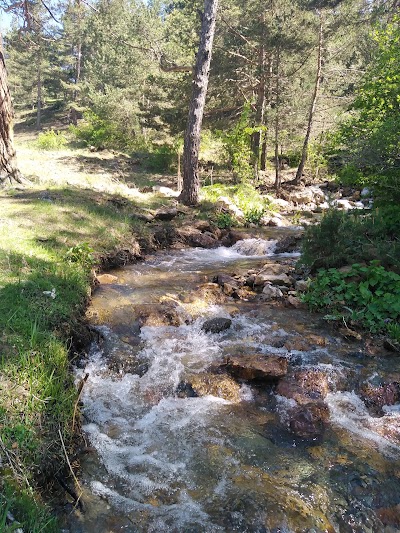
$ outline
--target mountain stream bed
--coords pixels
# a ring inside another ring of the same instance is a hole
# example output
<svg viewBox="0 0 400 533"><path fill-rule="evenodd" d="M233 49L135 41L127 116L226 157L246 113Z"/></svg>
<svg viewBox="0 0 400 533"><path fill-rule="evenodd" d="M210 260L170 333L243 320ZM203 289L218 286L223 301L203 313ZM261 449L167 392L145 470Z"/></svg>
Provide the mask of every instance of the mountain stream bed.
<svg viewBox="0 0 400 533"><path fill-rule="evenodd" d="M88 373L82 396L82 424L89 452L82 456L80 478L84 511L73 510L69 515L63 531L73 533L150 532L344 532L394 533L400 529L400 405L383 406L379 413L369 410L357 392L362 382L373 386L400 381L399 360L395 357L372 357L364 353L360 342L348 341L324 325L320 317L303 310L267 302L258 297L252 300L227 298L218 304L199 297L198 289L219 274L240 274L259 269L268 261L294 262L293 256L273 255L274 240L239 241L233 248L201 249L161 252L144 261L113 272L118 279L96 290L89 313L99 339L76 370L77 382ZM302 396L278 394L277 381L233 379L220 370L230 356L252 353L267 358L280 356L288 360L288 375L322 375L326 389L323 395L328 414L321 434L303 437L290 430L291 416ZM231 319L230 327L218 333L206 330L204 322L214 317ZM165 320L153 311L163 305Z"/></svg>

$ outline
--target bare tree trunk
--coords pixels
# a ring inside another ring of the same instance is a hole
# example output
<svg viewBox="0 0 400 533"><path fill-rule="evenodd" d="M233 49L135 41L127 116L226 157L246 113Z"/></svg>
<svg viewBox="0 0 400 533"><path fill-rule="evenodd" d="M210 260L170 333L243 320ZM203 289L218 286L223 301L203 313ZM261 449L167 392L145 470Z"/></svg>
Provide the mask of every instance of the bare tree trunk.
<svg viewBox="0 0 400 533"><path fill-rule="evenodd" d="M208 85L210 67L218 4L218 0L205 0L201 31L199 48L197 56L193 82L193 88L184 142L183 165L183 190L179 197L180 201L186 205L196 205L199 201L200 182L198 168L198 161L199 153L201 128Z"/></svg>
<svg viewBox="0 0 400 533"><path fill-rule="evenodd" d="M318 43L317 66L317 70L313 94L312 100L309 113L307 129L303 145L301 161L297 170L294 182L295 184L299 184L303 173L308 154L308 148L316 106L316 102L318 97L320 84L321 84L322 64L323 27L322 12L319 12L319 34Z"/></svg>
<svg viewBox="0 0 400 533"><path fill-rule="evenodd" d="M261 42L258 51L258 70L259 82L257 88L256 110L255 119L255 127L264 125L265 99L266 83L265 60L265 11L263 10L260 18L261 30ZM255 177L258 181L258 174L260 163L260 147L262 140L262 134L263 130L261 127L260 130L254 132L252 136L252 147L255 173Z"/></svg>
<svg viewBox="0 0 400 533"><path fill-rule="evenodd" d="M264 115L265 113L265 108L270 106L272 97L271 93L272 83L273 66L272 57L270 53L268 56L268 75L266 87L266 92L264 106ZM260 159L260 170L264 171L266 170L267 148L267 136L266 132L264 132L262 140L261 154ZM265 123L265 116L264 121Z"/></svg>
<svg viewBox="0 0 400 533"><path fill-rule="evenodd" d="M41 57L41 46L40 43L38 48L37 65L37 99L36 97L37 102L36 125L36 129L39 130L41 129L41 121L42 99L42 73L41 68L42 70Z"/></svg>
<svg viewBox="0 0 400 533"><path fill-rule="evenodd" d="M5 63L2 45L0 43L0 187L7 185L18 183L22 183L23 179L17 165L16 154L13 142L13 129L12 125L13 113L12 103L8 85L6 68Z"/></svg>
<svg viewBox="0 0 400 533"><path fill-rule="evenodd" d="M275 149L275 189L279 191L281 184L281 167L279 153L279 117L280 79L280 52L279 47L277 51L276 64L276 69L275 96L276 100L275 119L275 137L274 141Z"/></svg>
<svg viewBox="0 0 400 533"><path fill-rule="evenodd" d="M74 83L76 88L74 90L72 96L72 105L70 113L70 121L76 126L79 116L78 112L76 108L76 104L79 98L79 93L78 86L80 82L81 77L82 63L82 37L81 33L82 23L82 9L81 0L75 0L76 19L77 29L76 55L75 68L75 76Z"/></svg>

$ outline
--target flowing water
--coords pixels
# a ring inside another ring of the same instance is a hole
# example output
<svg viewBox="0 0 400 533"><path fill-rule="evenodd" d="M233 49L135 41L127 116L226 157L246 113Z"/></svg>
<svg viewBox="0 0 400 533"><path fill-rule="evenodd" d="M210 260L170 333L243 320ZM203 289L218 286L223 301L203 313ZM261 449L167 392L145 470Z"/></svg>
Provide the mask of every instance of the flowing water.
<svg viewBox="0 0 400 533"><path fill-rule="evenodd" d="M91 310L92 320L99 333L99 342L93 345L88 357L77 371L77 380L87 372L89 378L83 389L83 427L91 452L83 456L80 482L83 488L84 513L72 512L65 529L71 533L140 532L322 532L400 532L400 414L399 405L384 408L384 416L372 416L355 391L357 382L400 381L397 359L367 357L358 346L338 339L333 331L324 331L319 318L304 311L274 306L262 301L231 301L226 304L210 305L196 297L195 288L219 273L239 274L262 267L267 260L291 261L291 257L273 256L274 240L240 241L235 247L212 250L195 249L159 254L117 272L118 282L100 286L94 296ZM177 392L181 384L202 375L225 360L228 355L246 352L287 356L291 368L318 369L328 376L330 391L326 399L331 415L323 437L313 440L301 440L288 431L288 411L296 403L277 395L272 386L240 383L239 394L232 400L213 392L200 397L182 397ZM138 320L138 309L148 317L160 301L180 303L172 325L156 324L142 326ZM232 318L232 328L216 334L203 332L202 325L210 317ZM325 337L327 345L304 348L297 342L317 334Z"/></svg>

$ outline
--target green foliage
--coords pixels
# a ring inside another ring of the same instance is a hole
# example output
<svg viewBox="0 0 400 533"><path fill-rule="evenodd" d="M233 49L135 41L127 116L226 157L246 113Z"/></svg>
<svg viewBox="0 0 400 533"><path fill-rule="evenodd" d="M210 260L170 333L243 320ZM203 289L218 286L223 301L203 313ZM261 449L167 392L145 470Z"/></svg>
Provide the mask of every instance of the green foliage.
<svg viewBox="0 0 400 533"><path fill-rule="evenodd" d="M94 259L93 254L94 250L90 247L88 243L82 243L72 247L66 252L65 256L66 260L72 263L78 263L85 268L90 268L94 263Z"/></svg>
<svg viewBox="0 0 400 533"><path fill-rule="evenodd" d="M372 261L369 265L353 264L351 269L341 272L336 269L323 269L319 271L316 277L303 297L303 301L313 310L327 310L329 314L344 318L362 326L374 333L381 332L393 332L397 331L400 314L400 276L394 272L386 270L378 261Z"/></svg>
<svg viewBox="0 0 400 533"><path fill-rule="evenodd" d="M254 174L251 164L252 153L250 144L251 136L253 130L250 126L250 106L246 105L242 112L239 120L223 137L226 148L234 175L237 182L245 182L250 180L253 178Z"/></svg>
<svg viewBox="0 0 400 533"><path fill-rule="evenodd" d="M247 225L252 224L256 224L256 225L260 224L260 222L266 210L263 206L259 207L255 206L248 209L244 212L245 216L245 220Z"/></svg>
<svg viewBox="0 0 400 533"><path fill-rule="evenodd" d="M335 134L330 137L327 150L327 156L340 167L338 173L340 178L348 184L367 185L374 190L375 195L390 201L400 201L400 177L399 162L400 140L400 99L399 95L400 75L400 18L396 17L384 30L377 31L374 37L377 48L377 52L368 69L350 114Z"/></svg>
<svg viewBox="0 0 400 533"><path fill-rule="evenodd" d="M146 168L154 172L163 172L170 171L176 162L177 156L177 152L175 148L167 144L161 145L157 145L153 144L148 146L146 156L145 154L144 164Z"/></svg>
<svg viewBox="0 0 400 533"><path fill-rule="evenodd" d="M398 237L400 233L400 206L389 206L373 209L367 214L355 212L342 212L335 210L330 210L325 214L320 223L306 229L303 241L301 263L309 267L314 271L319 268L339 267L357 262L368 261L380 259L384 267L400 271L400 243Z"/></svg>
<svg viewBox="0 0 400 533"><path fill-rule="evenodd" d="M64 133L51 129L51 130L44 132L39 133L38 137L35 143L36 147L42 150L60 150L64 148L68 141Z"/></svg>
<svg viewBox="0 0 400 533"><path fill-rule="evenodd" d="M219 229L228 229L237 224L236 218L229 213L225 213L221 212L219 213L218 213L215 219L215 223Z"/></svg>

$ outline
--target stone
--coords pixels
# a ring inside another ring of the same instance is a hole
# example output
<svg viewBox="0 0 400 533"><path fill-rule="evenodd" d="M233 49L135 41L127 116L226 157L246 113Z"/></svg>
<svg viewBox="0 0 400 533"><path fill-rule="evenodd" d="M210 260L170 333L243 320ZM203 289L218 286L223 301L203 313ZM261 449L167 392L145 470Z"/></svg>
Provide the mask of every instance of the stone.
<svg viewBox="0 0 400 533"><path fill-rule="evenodd" d="M246 380L264 380L269 381L278 379L286 375L288 368L288 360L283 357L273 355L253 354L245 354L241 355L229 356L226 367L228 372L238 378Z"/></svg>
<svg viewBox="0 0 400 533"><path fill-rule="evenodd" d="M243 211L236 206L229 198L222 196L217 199L217 206L218 206L223 210L227 211L236 217L238 221L244 221L245 217Z"/></svg>
<svg viewBox="0 0 400 533"><path fill-rule="evenodd" d="M263 289L262 294L262 299L268 301L281 298L283 297L283 293L282 292L279 288L269 284L266 284Z"/></svg>
<svg viewBox="0 0 400 533"><path fill-rule="evenodd" d="M209 233L196 233L190 236L190 245L195 247L199 247L207 249L215 248L219 245L218 241L215 236Z"/></svg>
<svg viewBox="0 0 400 533"><path fill-rule="evenodd" d="M169 208L167 209L161 209L156 212L154 216L155 219L165 221L169 221L175 218L178 214L178 210L175 208Z"/></svg>
<svg viewBox="0 0 400 533"><path fill-rule="evenodd" d="M226 285L228 285L235 288L239 288L239 282L234 277L224 274L218 273L213 279L214 282L223 287Z"/></svg>
<svg viewBox="0 0 400 533"><path fill-rule="evenodd" d="M300 235L290 235L283 238L278 241L275 247L275 254L286 253L291 253L300 250L300 244L302 236Z"/></svg>
<svg viewBox="0 0 400 533"><path fill-rule="evenodd" d="M266 224L262 224L272 227L285 227L286 225L285 221L282 219L276 216L274 216L267 221Z"/></svg>
<svg viewBox="0 0 400 533"><path fill-rule="evenodd" d="M306 292L308 289L309 284L306 280L300 279L302 280L297 280L295 283L295 287L296 291L301 292Z"/></svg>
<svg viewBox="0 0 400 533"><path fill-rule="evenodd" d="M202 232L211 232L212 230L210 223L206 220L197 220L199 221L195 221L193 225L195 229L196 229Z"/></svg>
<svg viewBox="0 0 400 533"><path fill-rule="evenodd" d="M297 296L289 295L287 299L287 302L293 307L297 309L303 309L307 308L306 304L301 301Z"/></svg>
<svg viewBox="0 0 400 533"><path fill-rule="evenodd" d="M207 333L219 333L231 327L232 321L231 319L223 317L217 317L208 320L204 322L201 329Z"/></svg>
<svg viewBox="0 0 400 533"><path fill-rule="evenodd" d="M222 398L231 402L238 403L241 401L240 392L240 385L229 376L222 374L216 374L206 373L196 375L191 378L190 381L192 388L197 396L204 396L211 395L217 397Z"/></svg>
<svg viewBox="0 0 400 533"><path fill-rule="evenodd" d="M295 400L298 404L303 405L317 401L323 400L326 396L329 390L328 378L324 373L318 370L311 370L308 369L295 372L293 374L285 376L278 384L276 388L276 393L287 398Z"/></svg>
<svg viewBox="0 0 400 533"><path fill-rule="evenodd" d="M179 196L180 193L178 191L174 191L174 190L168 187L162 186L153 186L152 188L153 192L159 193L161 195L167 197L175 197Z"/></svg>
<svg viewBox="0 0 400 533"><path fill-rule="evenodd" d="M360 395L365 404L374 414L381 415L383 414L382 409L384 405L390 406L400 402L400 384L397 382L392 382L375 387L369 383L361 387Z"/></svg>
<svg viewBox="0 0 400 533"><path fill-rule="evenodd" d="M101 274L96 276L96 280L101 284L103 285L106 284L110 284L117 283L118 281L118 277L114 275L108 274Z"/></svg>
<svg viewBox="0 0 400 533"><path fill-rule="evenodd" d="M323 434L326 427L326 423L329 419L329 408L324 402L317 402L294 407L288 412L289 418L289 429L294 435L303 439L312 440L320 438Z"/></svg>
<svg viewBox="0 0 400 533"><path fill-rule="evenodd" d="M274 285L278 285L291 286L292 284L292 279L286 274L272 274L262 273L255 277L254 285L259 286L267 284L265 283L270 283Z"/></svg>
<svg viewBox="0 0 400 533"><path fill-rule="evenodd" d="M185 322L187 315L183 308L181 308L173 302L164 302L160 304L144 304L135 306L133 312L133 318L137 320L141 327L146 326L178 326Z"/></svg>
<svg viewBox="0 0 400 533"><path fill-rule="evenodd" d="M354 208L354 206L352 202L346 199L339 199L335 201L335 205L340 209L350 210Z"/></svg>
<svg viewBox="0 0 400 533"><path fill-rule="evenodd" d="M225 303L226 298L222 292L221 287L216 283L206 283L199 286L196 291L193 292L192 295L195 299L199 299L204 300L205 304L212 305Z"/></svg>
<svg viewBox="0 0 400 533"><path fill-rule="evenodd" d="M137 219L149 223L155 220L155 216L149 213L134 213L132 216Z"/></svg>

